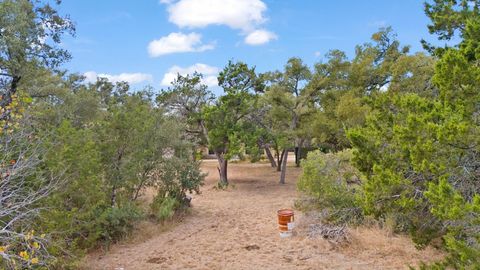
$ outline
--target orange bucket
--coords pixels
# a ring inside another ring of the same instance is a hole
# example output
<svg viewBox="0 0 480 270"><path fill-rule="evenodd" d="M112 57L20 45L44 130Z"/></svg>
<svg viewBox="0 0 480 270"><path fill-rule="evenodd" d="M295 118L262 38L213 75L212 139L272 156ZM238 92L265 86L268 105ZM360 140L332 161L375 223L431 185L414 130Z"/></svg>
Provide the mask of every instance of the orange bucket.
<svg viewBox="0 0 480 270"><path fill-rule="evenodd" d="M292 231L294 226L294 214L293 210L289 209L282 209L277 211L279 228L281 238L282 237L288 237L292 235Z"/></svg>

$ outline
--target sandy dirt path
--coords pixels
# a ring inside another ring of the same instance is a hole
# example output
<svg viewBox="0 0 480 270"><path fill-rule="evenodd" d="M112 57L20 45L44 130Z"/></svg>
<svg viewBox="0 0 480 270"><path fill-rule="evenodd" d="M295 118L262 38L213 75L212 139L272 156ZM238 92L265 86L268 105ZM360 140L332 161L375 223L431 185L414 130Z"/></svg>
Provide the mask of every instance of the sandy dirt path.
<svg viewBox="0 0 480 270"><path fill-rule="evenodd" d="M290 165L287 171L287 184L283 185L278 184L278 173L266 164L230 164L229 169L229 177L233 187L227 191L218 191L212 188L217 178L216 163L207 160L202 167L209 175L200 195L194 195L192 202L192 213L180 224L141 243L116 244L105 254L91 254L86 259L86 269L122 269L126 270L143 269L406 269L408 264L417 264L420 260L427 261L440 257L439 253L431 249L420 251L416 250L408 238L387 236L384 231L371 229L357 229L351 231L352 241L349 246L338 248L322 239L311 239L301 232L290 238L280 238L277 227L276 210L283 208L292 208L297 195L296 182L301 170ZM302 222L302 214L296 211L296 222Z"/></svg>

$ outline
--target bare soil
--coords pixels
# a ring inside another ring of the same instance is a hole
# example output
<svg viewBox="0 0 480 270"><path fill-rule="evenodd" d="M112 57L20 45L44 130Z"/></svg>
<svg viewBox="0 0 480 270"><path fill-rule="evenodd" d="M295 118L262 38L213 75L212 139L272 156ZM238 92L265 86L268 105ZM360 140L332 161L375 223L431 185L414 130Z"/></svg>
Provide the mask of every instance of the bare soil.
<svg viewBox="0 0 480 270"><path fill-rule="evenodd" d="M281 186L278 182L279 174L267 164L250 164L242 163L229 165L229 177L232 187L225 191L220 191L213 188L218 178L218 174L215 161L205 161L202 166L205 171L209 173L201 193L193 196L191 213L178 224L156 234L146 233L149 238L138 241L116 244L106 253L98 251L87 256L84 265L86 269L219 269L407 269L409 265L417 265L422 261L431 261L443 257L440 252L432 248L419 251L406 236L392 236L383 230L372 228L350 229L350 244L336 247L326 240L317 238L312 239L299 229L292 237L284 238L279 237L276 213L278 209L292 208L297 197L296 182L302 170L289 164L286 184ZM309 222L300 212L295 211L296 223ZM143 234L140 229L136 234Z"/></svg>

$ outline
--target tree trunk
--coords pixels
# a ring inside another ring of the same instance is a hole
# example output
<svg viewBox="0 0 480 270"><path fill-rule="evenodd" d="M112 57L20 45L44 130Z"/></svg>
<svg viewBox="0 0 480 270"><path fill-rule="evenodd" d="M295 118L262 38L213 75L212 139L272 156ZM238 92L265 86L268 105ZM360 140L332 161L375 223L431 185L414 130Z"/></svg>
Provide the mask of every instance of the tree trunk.
<svg viewBox="0 0 480 270"><path fill-rule="evenodd" d="M296 167L300 167L300 165L302 157L302 146L300 146L297 151L298 159L296 163Z"/></svg>
<svg viewBox="0 0 480 270"><path fill-rule="evenodd" d="M282 163L285 151L284 149L281 153L278 150L277 153L277 162L278 160L277 165L278 165L277 167L277 171L281 171L282 167Z"/></svg>
<svg viewBox="0 0 480 270"><path fill-rule="evenodd" d="M297 138L295 141L296 145L295 150L295 161L296 167L300 167L300 163L302 158L302 149L305 139L301 138Z"/></svg>
<svg viewBox="0 0 480 270"><path fill-rule="evenodd" d="M142 174L140 178L140 182L139 184L136 188L135 193L133 197L133 201L136 201L138 198L140 194L140 192L144 186L144 185L148 178L148 174L149 170L145 170Z"/></svg>
<svg viewBox="0 0 480 270"><path fill-rule="evenodd" d="M288 150L284 150L283 153L282 164L281 168L282 167L280 180L280 184L285 184L285 180L287 165L288 154Z"/></svg>
<svg viewBox="0 0 480 270"><path fill-rule="evenodd" d="M271 152L269 147L267 146L264 147L268 160L269 159L272 168L276 168L277 167L277 163L276 163L274 158Z"/></svg>
<svg viewBox="0 0 480 270"><path fill-rule="evenodd" d="M222 186L227 186L228 184L227 170L228 164L228 160L226 159L225 158L223 153L216 153L217 158L219 165L218 169L220 178L219 180L219 184Z"/></svg>

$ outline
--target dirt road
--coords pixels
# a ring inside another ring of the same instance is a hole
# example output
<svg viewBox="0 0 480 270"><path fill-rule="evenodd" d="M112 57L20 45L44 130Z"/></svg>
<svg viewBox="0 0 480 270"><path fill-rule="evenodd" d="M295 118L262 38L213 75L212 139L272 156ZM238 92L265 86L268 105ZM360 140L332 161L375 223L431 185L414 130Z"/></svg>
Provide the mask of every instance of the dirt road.
<svg viewBox="0 0 480 270"><path fill-rule="evenodd" d="M301 233L289 238L280 238L277 228L276 211L282 208L291 208L297 195L295 183L300 173L300 168L288 167L287 184L283 185L278 184L278 173L266 164L233 164L229 166L229 175L233 188L227 191L218 191L212 188L217 178L216 163L209 161L202 165L209 175L200 195L194 195L192 202L192 213L180 224L141 243L117 244L106 254L92 254L87 257L86 269L122 269L126 270L147 269L406 269L408 264L415 264L422 260L427 261L440 256L438 252L432 249L417 251L407 237L387 236L386 232L376 229L358 229L352 230L351 244L346 247L335 247L323 239L311 239ZM297 222L302 222L302 215L296 212Z"/></svg>

